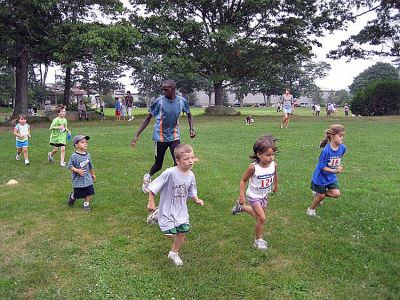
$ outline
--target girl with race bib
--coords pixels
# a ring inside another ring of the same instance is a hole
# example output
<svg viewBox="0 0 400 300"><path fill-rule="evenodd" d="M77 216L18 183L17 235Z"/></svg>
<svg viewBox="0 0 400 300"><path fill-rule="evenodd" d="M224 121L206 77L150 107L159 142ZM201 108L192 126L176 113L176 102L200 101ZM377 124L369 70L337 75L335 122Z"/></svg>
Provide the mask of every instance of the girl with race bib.
<svg viewBox="0 0 400 300"><path fill-rule="evenodd" d="M268 195L272 192L278 192L278 184L277 165L274 160L274 156L277 149L276 146L276 139L271 135L264 135L257 140L253 147L254 154L250 158L255 160L249 166L243 175L240 184L240 193L239 198L232 210L232 214L235 215L241 212L245 212L256 218L255 233L255 238L254 247L260 250L266 250L268 246L266 241L263 239L265 218L265 210L268 205ZM245 188L248 181L248 184L245 197ZM245 198L247 198L247 204L245 204Z"/></svg>
<svg viewBox="0 0 400 300"><path fill-rule="evenodd" d="M306 214L312 217L317 217L316 210L317 206L321 206L325 197L337 198L340 197L340 192L336 173L343 173L343 167L341 163L341 160L346 151L346 147L343 143L345 133L345 129L342 125L336 124L332 124L326 131L326 136L320 143L320 148L324 148L321 153L312 178L311 187L313 195L313 200L310 207L307 209Z"/></svg>

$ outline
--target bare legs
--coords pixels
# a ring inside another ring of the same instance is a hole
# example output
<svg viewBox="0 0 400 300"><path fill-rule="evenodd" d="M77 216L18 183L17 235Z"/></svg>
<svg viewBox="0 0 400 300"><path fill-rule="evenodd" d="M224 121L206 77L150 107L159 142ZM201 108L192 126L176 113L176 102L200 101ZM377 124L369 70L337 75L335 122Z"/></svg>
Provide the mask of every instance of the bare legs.
<svg viewBox="0 0 400 300"><path fill-rule="evenodd" d="M50 154L52 158L58 151L60 147L61 154L60 152L60 160L61 158L60 163L62 163L60 164L65 163L65 146L62 146L58 147L54 147L52 151L51 150Z"/></svg>
<svg viewBox="0 0 400 300"><path fill-rule="evenodd" d="M262 239L263 237L265 220L266 220L264 208L260 205L252 206L246 205L242 205L241 210L253 216L256 220L255 233L256 239Z"/></svg>
<svg viewBox="0 0 400 300"><path fill-rule="evenodd" d="M281 124L281 128L286 128L288 127L289 119L289 115L288 113L284 113L284 116Z"/></svg>

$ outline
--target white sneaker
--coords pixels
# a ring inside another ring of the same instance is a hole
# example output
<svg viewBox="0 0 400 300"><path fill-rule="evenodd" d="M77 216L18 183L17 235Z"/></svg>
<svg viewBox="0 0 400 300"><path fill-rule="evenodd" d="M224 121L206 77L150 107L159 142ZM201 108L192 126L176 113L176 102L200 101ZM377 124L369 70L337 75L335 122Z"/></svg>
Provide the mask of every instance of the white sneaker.
<svg viewBox="0 0 400 300"><path fill-rule="evenodd" d="M148 185L151 183L151 178L150 173L149 175L148 173L144 175L143 179L142 190L145 194L149 193Z"/></svg>
<svg viewBox="0 0 400 300"><path fill-rule="evenodd" d="M54 162L54 158L52 157L51 152L48 152L48 162L53 163Z"/></svg>
<svg viewBox="0 0 400 300"><path fill-rule="evenodd" d="M176 266L184 265L183 264L183 262L179 256L179 254L175 252L169 251L168 258L170 258Z"/></svg>
<svg viewBox="0 0 400 300"><path fill-rule="evenodd" d="M254 247L258 249L259 250L267 250L268 246L267 242L265 240L261 239L256 239L254 243Z"/></svg>
<svg viewBox="0 0 400 300"><path fill-rule="evenodd" d="M16 154L16 160L19 161L20 159L20 154Z"/></svg>
<svg viewBox="0 0 400 300"><path fill-rule="evenodd" d="M316 213L315 209L311 209L310 207L308 208L307 209L306 214L311 217L318 217Z"/></svg>
<svg viewBox="0 0 400 300"><path fill-rule="evenodd" d="M66 167L66 163L65 162L61 162L60 165L62 167Z"/></svg>
<svg viewBox="0 0 400 300"><path fill-rule="evenodd" d="M25 165L30 165L30 164L29 160L25 160Z"/></svg>

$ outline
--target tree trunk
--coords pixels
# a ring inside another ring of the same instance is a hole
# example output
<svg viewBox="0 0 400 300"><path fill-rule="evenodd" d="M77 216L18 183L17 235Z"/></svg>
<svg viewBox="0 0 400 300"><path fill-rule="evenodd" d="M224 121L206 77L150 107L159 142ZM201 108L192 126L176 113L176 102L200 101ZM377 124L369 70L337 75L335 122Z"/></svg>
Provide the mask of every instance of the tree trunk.
<svg viewBox="0 0 400 300"><path fill-rule="evenodd" d="M71 81L71 77L72 67L68 66L66 68L65 79L64 94L63 99L63 103L67 108L67 110L70 106L70 97Z"/></svg>
<svg viewBox="0 0 400 300"><path fill-rule="evenodd" d="M267 102L266 106L269 107L271 104L271 95L267 95Z"/></svg>
<svg viewBox="0 0 400 300"><path fill-rule="evenodd" d="M22 38L17 38L16 43L16 50L17 54L16 61L16 73L15 78L16 76L15 104L13 114L15 117L21 114L28 114L28 100L27 96L28 82L28 50L27 45Z"/></svg>
<svg viewBox="0 0 400 300"><path fill-rule="evenodd" d="M265 93L262 93L265 106L267 107L267 102Z"/></svg>
<svg viewBox="0 0 400 300"><path fill-rule="evenodd" d="M222 81L218 82L214 82L214 86L215 100L215 106L223 106L223 90Z"/></svg>

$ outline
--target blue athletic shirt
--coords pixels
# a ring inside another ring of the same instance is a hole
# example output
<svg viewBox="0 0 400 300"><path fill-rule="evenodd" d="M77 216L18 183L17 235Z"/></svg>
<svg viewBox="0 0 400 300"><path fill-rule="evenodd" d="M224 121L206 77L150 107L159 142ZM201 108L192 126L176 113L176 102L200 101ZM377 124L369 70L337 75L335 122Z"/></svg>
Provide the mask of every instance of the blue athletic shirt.
<svg viewBox="0 0 400 300"><path fill-rule="evenodd" d="M331 147L329 143L323 148L321 153L312 178L312 182L317 185L326 186L333 183L337 181L337 177L335 173L323 171L323 167L328 167L333 169L338 168L341 164L341 159L346 151L346 145L340 144L337 151L334 151Z"/></svg>
<svg viewBox="0 0 400 300"><path fill-rule="evenodd" d="M180 138L179 118L182 111L188 114L190 113L190 109L188 103L184 98L180 96L176 96L174 101L170 100L164 96L161 96L153 101L149 109L149 113L156 118L156 122L154 126L153 136L153 140L157 142L169 142L181 139Z"/></svg>

